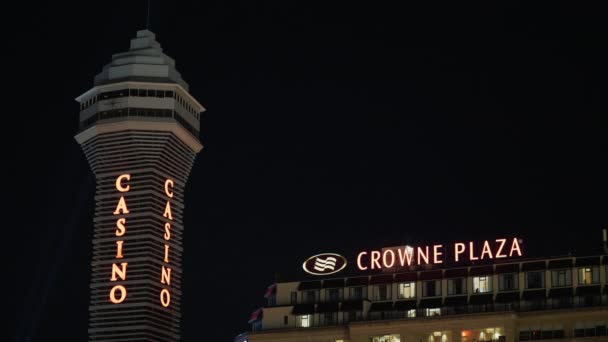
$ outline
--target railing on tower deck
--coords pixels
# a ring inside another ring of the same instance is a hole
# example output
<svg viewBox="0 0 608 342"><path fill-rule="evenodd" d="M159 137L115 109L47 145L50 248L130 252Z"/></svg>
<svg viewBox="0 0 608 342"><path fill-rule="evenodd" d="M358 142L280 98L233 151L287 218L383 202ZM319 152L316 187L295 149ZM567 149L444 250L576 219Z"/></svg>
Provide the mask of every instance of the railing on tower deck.
<svg viewBox="0 0 608 342"><path fill-rule="evenodd" d="M106 122L112 122L121 121L128 117L129 120L141 118L147 120L153 119L158 119L158 121L167 121L167 119L173 119L193 135L198 138L199 132L183 118L180 114L173 110L169 109L136 108L120 108L106 111L98 112L89 118L81 122L80 127L80 131L84 130L101 121Z"/></svg>

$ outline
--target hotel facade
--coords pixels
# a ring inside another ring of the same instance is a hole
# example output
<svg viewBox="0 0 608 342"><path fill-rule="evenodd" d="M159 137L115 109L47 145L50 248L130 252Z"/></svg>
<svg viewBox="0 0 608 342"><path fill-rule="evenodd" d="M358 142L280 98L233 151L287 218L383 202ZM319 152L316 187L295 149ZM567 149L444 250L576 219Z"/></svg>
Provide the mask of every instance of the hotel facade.
<svg viewBox="0 0 608 342"><path fill-rule="evenodd" d="M378 251L376 272L371 272L369 259L375 252L360 252L351 266L357 270L343 277L321 275L302 281L274 283L268 287L264 296L265 304L253 312L250 318L251 330L236 337L235 342L256 341L383 342L510 342L538 340L607 341L608 309L608 256L605 249L596 255L555 257L535 259L522 257L488 258L479 261L479 254L464 264L441 262L437 265L430 262L403 268L383 268L382 264L387 254L389 266L394 266L390 256L396 256L397 246ZM329 257L321 258L321 264L317 261L312 268L307 260L303 268L323 271ZM337 257L331 255L331 265Z"/></svg>

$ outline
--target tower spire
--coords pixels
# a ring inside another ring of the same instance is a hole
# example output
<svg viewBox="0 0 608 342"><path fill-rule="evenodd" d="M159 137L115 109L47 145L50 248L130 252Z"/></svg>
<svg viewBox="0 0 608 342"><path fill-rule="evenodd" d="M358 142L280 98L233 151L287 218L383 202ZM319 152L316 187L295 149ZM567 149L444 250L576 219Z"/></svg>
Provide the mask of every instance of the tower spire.
<svg viewBox="0 0 608 342"><path fill-rule="evenodd" d="M147 11L146 28L147 30L151 30L150 23L150 14L151 0L148 0L147 5Z"/></svg>

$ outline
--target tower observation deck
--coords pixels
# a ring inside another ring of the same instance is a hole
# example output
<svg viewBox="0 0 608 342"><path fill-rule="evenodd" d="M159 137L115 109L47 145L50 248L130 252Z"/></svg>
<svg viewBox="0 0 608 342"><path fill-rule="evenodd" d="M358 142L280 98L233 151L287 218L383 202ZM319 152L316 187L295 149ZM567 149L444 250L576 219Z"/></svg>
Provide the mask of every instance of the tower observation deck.
<svg viewBox="0 0 608 342"><path fill-rule="evenodd" d="M142 29L131 41L128 52L113 54L112 59L94 79L94 86L76 99L80 104L79 131L75 138L82 148L96 179L94 230L92 249L89 318L89 341L178 341L180 337L180 320L184 200L184 189L196 155L202 148L199 138L200 114L206 109L189 94L189 87L175 67L175 61L164 54L153 33Z"/></svg>

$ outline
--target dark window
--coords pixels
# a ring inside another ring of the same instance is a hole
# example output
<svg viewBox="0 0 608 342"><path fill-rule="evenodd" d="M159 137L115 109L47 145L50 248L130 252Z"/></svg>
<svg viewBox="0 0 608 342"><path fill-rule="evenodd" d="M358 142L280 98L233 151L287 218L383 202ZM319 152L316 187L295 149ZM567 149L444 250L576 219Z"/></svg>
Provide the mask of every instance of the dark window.
<svg viewBox="0 0 608 342"><path fill-rule="evenodd" d="M585 335L585 329L575 329L574 332L575 337L584 337Z"/></svg>
<svg viewBox="0 0 608 342"><path fill-rule="evenodd" d="M361 299L362 299L362 287L354 287L350 289L350 299L356 300Z"/></svg>
<svg viewBox="0 0 608 342"><path fill-rule="evenodd" d="M155 95L156 91L154 90L148 89L147 92L147 96L150 97L155 97Z"/></svg>
<svg viewBox="0 0 608 342"><path fill-rule="evenodd" d="M534 340L540 340L542 336L540 330L533 330L535 331L531 331L531 339Z"/></svg>
<svg viewBox="0 0 608 342"><path fill-rule="evenodd" d="M553 331L549 330L551 331L542 331L541 338L544 339L552 339L553 337Z"/></svg>
<svg viewBox="0 0 608 342"><path fill-rule="evenodd" d="M563 330L556 330L554 331L553 332L553 338L564 338L564 334L565 335Z"/></svg>
<svg viewBox="0 0 608 342"><path fill-rule="evenodd" d="M169 98L173 98L174 96L174 95L173 91L165 91L165 95L164 96Z"/></svg>
<svg viewBox="0 0 608 342"><path fill-rule="evenodd" d="M378 300L386 300L388 297L387 292L388 294L388 289L386 285L379 285L378 288Z"/></svg>
<svg viewBox="0 0 608 342"><path fill-rule="evenodd" d="M164 98L164 93L166 93L162 90L157 90L156 93L156 97L160 98Z"/></svg>
<svg viewBox="0 0 608 342"><path fill-rule="evenodd" d="M351 321L355 321L357 316L356 313L357 315L356 311L349 311L348 314L348 319L349 323Z"/></svg>
<svg viewBox="0 0 608 342"><path fill-rule="evenodd" d="M284 316L284 325L287 325L288 323L288 316Z"/></svg>
<svg viewBox="0 0 608 342"><path fill-rule="evenodd" d="M327 293L327 297L326 299L331 302L337 302L339 299L339 290L337 289L328 289L326 295Z"/></svg>
<svg viewBox="0 0 608 342"><path fill-rule="evenodd" d="M146 97L147 95L147 93L145 89L138 89L138 96L142 97Z"/></svg>
<svg viewBox="0 0 608 342"><path fill-rule="evenodd" d="M316 299L315 291L313 290L306 292L306 303L314 303Z"/></svg>
<svg viewBox="0 0 608 342"><path fill-rule="evenodd" d="M440 290L439 292L440 287L439 282L434 280L432 281L428 281L424 282L423 289L423 297L428 297L439 296L440 294Z"/></svg>
<svg viewBox="0 0 608 342"><path fill-rule="evenodd" d="M522 341L529 341L531 338L531 332L529 331L520 331L519 336L519 340Z"/></svg>
<svg viewBox="0 0 608 342"><path fill-rule="evenodd" d="M516 273L507 273L509 274L504 274L500 275L499 287L499 291L506 291L515 290L518 288L517 284L517 280L518 274Z"/></svg>
<svg viewBox="0 0 608 342"><path fill-rule="evenodd" d="M602 325L604 326L596 326L596 335L599 336L606 336L607 334L607 329L606 325Z"/></svg>
<svg viewBox="0 0 608 342"><path fill-rule="evenodd" d="M332 313L325 313L324 316L324 321L326 325L333 325L334 323L334 314Z"/></svg>
<svg viewBox="0 0 608 342"><path fill-rule="evenodd" d="M448 295L453 295L464 294L464 278L458 278L456 279L449 279L448 282Z"/></svg>
<svg viewBox="0 0 608 342"><path fill-rule="evenodd" d="M291 292L291 304L297 304L297 292Z"/></svg>
<svg viewBox="0 0 608 342"><path fill-rule="evenodd" d="M527 288L530 289L540 288L544 288L544 271L534 271L532 272L527 272L526 277L527 275Z"/></svg>
<svg viewBox="0 0 608 342"><path fill-rule="evenodd" d="M129 89L129 96L137 96L137 89Z"/></svg>

